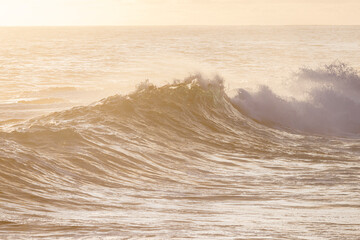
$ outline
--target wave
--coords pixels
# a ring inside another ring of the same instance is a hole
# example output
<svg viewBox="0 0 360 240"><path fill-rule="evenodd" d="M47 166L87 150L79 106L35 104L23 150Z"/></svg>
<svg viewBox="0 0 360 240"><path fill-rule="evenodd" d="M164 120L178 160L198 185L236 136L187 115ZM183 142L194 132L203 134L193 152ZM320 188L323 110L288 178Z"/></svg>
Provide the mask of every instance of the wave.
<svg viewBox="0 0 360 240"><path fill-rule="evenodd" d="M263 138L262 134L275 134L276 129L285 130L289 132L332 135L339 136L357 136L360 132L360 77L354 69L340 62L336 62L318 69L301 68L296 75L296 83L304 88L308 95L308 100L285 99L279 96L267 86L262 86L258 92L252 93L244 89L238 89L236 95L231 98L227 95L224 85L224 81L220 76L216 76L212 79L206 79L200 74L195 74L181 81L177 81L158 88L147 81L140 84L135 92L127 95L117 95L109 97L88 106L77 107L30 120L24 123L13 124L12 130L0 133L6 139L12 139L17 143L23 143L42 146L52 143L56 146L59 141L69 145L84 144L85 140L92 142L102 141L111 143L114 138L121 137L121 141L128 142L129 134L141 142L153 140L164 141L174 141L184 138L192 139L197 138L209 141L220 136L225 139L230 136L241 139L244 134L255 138Z"/></svg>
<svg viewBox="0 0 360 240"><path fill-rule="evenodd" d="M187 141L197 143L200 149L207 149L212 146L214 151L241 148L242 152L250 150L246 153L263 152L263 146L277 147L270 144L268 139L284 139L284 128L289 132L344 136L357 135L360 131L360 78L357 72L345 64L338 62L318 69L302 68L296 75L298 83L311 83L308 100L283 99L266 86L262 87L259 92L251 93L243 89L238 89L235 97L230 98L226 93L223 78L216 76L210 80L205 78L200 74L193 75L182 81L176 81L161 87L156 87L147 81L140 84L135 92L127 95L116 95L87 106L78 107L36 118L23 122L13 122L7 123L8 130L0 132L0 137L12 150L14 145L23 152L46 152L52 155L55 151L62 156L65 148L76 156L78 147L91 148L85 155L91 156L94 148L101 152L105 146L116 146L117 152L127 149L137 149L131 154L139 155L138 150L145 151L151 146L176 149ZM18 158L17 154L4 148L0 152L0 156Z"/></svg>
<svg viewBox="0 0 360 240"><path fill-rule="evenodd" d="M260 125L255 129L253 121L249 121L237 110L225 93L222 79L218 77L206 82L200 75L194 75L181 82L176 82L159 88L147 82L141 84L136 92L125 96L116 95L102 100L89 106L78 107L14 124L10 130L0 132L0 140L2 144L0 151L0 172L1 186L12 190L1 194L2 199L10 199L16 197L12 204L19 202L20 207L27 200L28 207L41 201L43 208L63 206L66 201L67 206L77 206L80 201L83 207L91 203L81 196L88 195L85 187L81 193L78 186L118 187L136 189L155 189L158 182L167 182L165 188L173 188L180 184L196 183L200 186L206 184L216 184L217 180L205 183L201 176L217 166L230 166L235 164L220 158L212 157L212 163L207 161L211 155L240 153L249 156L266 152L263 147L266 143L269 147L268 155L276 148L276 144L260 137L272 134ZM65 199L61 196L67 196L71 190L79 199ZM22 209L13 209L14 214Z"/></svg>
<svg viewBox="0 0 360 240"><path fill-rule="evenodd" d="M101 152L101 147L107 144L113 145L115 139L118 143L129 143L138 147L150 145L162 146L166 143L176 146L181 141L194 141L198 143L204 148L211 146L226 148L233 148L235 143L243 140L248 144L255 143L256 147L268 141L264 138L281 139L284 129L288 132L342 136L357 136L360 132L360 77L354 69L340 62L336 62L317 69L301 68L296 75L296 83L300 86L306 86L308 96L307 100L286 99L279 96L267 86L262 86L258 92L252 93L240 88L232 99L226 93L223 78L216 76L210 80L205 78L200 74L193 75L182 81L176 81L161 87L157 87L146 81L139 85L136 91L127 95L117 95L109 97L88 106L76 107L65 111L57 112L30 120L24 123L10 122L10 130L0 132L0 137L6 142L12 141L14 145L19 145L19 149L29 148L33 150L38 147L45 148L49 151L57 151L58 146L69 147L74 146L74 151L79 146L96 146ZM262 151L260 146L255 151Z"/></svg>

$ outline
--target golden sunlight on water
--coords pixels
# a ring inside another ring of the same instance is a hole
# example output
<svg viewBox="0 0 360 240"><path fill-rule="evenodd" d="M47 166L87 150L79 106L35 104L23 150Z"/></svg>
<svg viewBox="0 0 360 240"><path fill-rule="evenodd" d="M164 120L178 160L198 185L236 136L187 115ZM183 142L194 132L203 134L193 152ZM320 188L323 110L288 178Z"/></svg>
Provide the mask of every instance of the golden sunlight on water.
<svg viewBox="0 0 360 240"><path fill-rule="evenodd" d="M360 80L359 67L360 27L350 26L204 27L66 27L0 28L0 239L56 239L60 238L121 239L358 239L360 234L360 164Z"/></svg>

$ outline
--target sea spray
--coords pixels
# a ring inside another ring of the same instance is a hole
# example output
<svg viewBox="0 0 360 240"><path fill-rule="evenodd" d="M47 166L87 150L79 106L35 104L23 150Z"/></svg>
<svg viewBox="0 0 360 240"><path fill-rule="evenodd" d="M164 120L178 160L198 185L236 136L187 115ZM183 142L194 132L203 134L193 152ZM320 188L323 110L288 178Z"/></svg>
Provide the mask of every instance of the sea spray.
<svg viewBox="0 0 360 240"><path fill-rule="evenodd" d="M298 100L294 98L283 98L279 96L267 86L262 86L258 92L253 93L249 92L244 89L239 89L236 96L232 98L232 102L236 104L242 109L252 118L267 125L310 133L336 135L350 135L357 136L360 132L360 77L357 71L345 64L340 62L336 62L314 70L309 68L301 68L295 77L294 82L297 86L310 86L310 89L304 87L303 91L307 93L307 99L303 100Z"/></svg>

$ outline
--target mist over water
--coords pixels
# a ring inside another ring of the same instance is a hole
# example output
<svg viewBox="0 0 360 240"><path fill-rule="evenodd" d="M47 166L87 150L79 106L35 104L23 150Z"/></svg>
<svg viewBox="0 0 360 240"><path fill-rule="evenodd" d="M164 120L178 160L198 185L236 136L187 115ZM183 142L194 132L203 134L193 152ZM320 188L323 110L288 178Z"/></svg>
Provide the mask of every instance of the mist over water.
<svg viewBox="0 0 360 240"><path fill-rule="evenodd" d="M359 161L360 157L360 59L358 55L360 27L125 27L97 28L0 28L0 35L3 44L0 48L0 100L0 238L95 238L116 239L121 238L164 239L175 238L214 239L254 239L259 238L284 239L358 239L360 215Z"/></svg>

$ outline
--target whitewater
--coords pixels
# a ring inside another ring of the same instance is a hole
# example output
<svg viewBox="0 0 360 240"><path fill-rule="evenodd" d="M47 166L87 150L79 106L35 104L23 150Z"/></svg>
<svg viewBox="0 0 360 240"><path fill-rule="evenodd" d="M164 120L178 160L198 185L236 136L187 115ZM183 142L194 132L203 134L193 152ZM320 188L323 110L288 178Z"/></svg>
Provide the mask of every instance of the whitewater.
<svg viewBox="0 0 360 240"><path fill-rule="evenodd" d="M359 59L360 28L355 26L319 27L179 27L0 28L0 35L3 44L0 48L0 181L0 238L9 239L198 239L357 239L360 234L360 63Z"/></svg>

